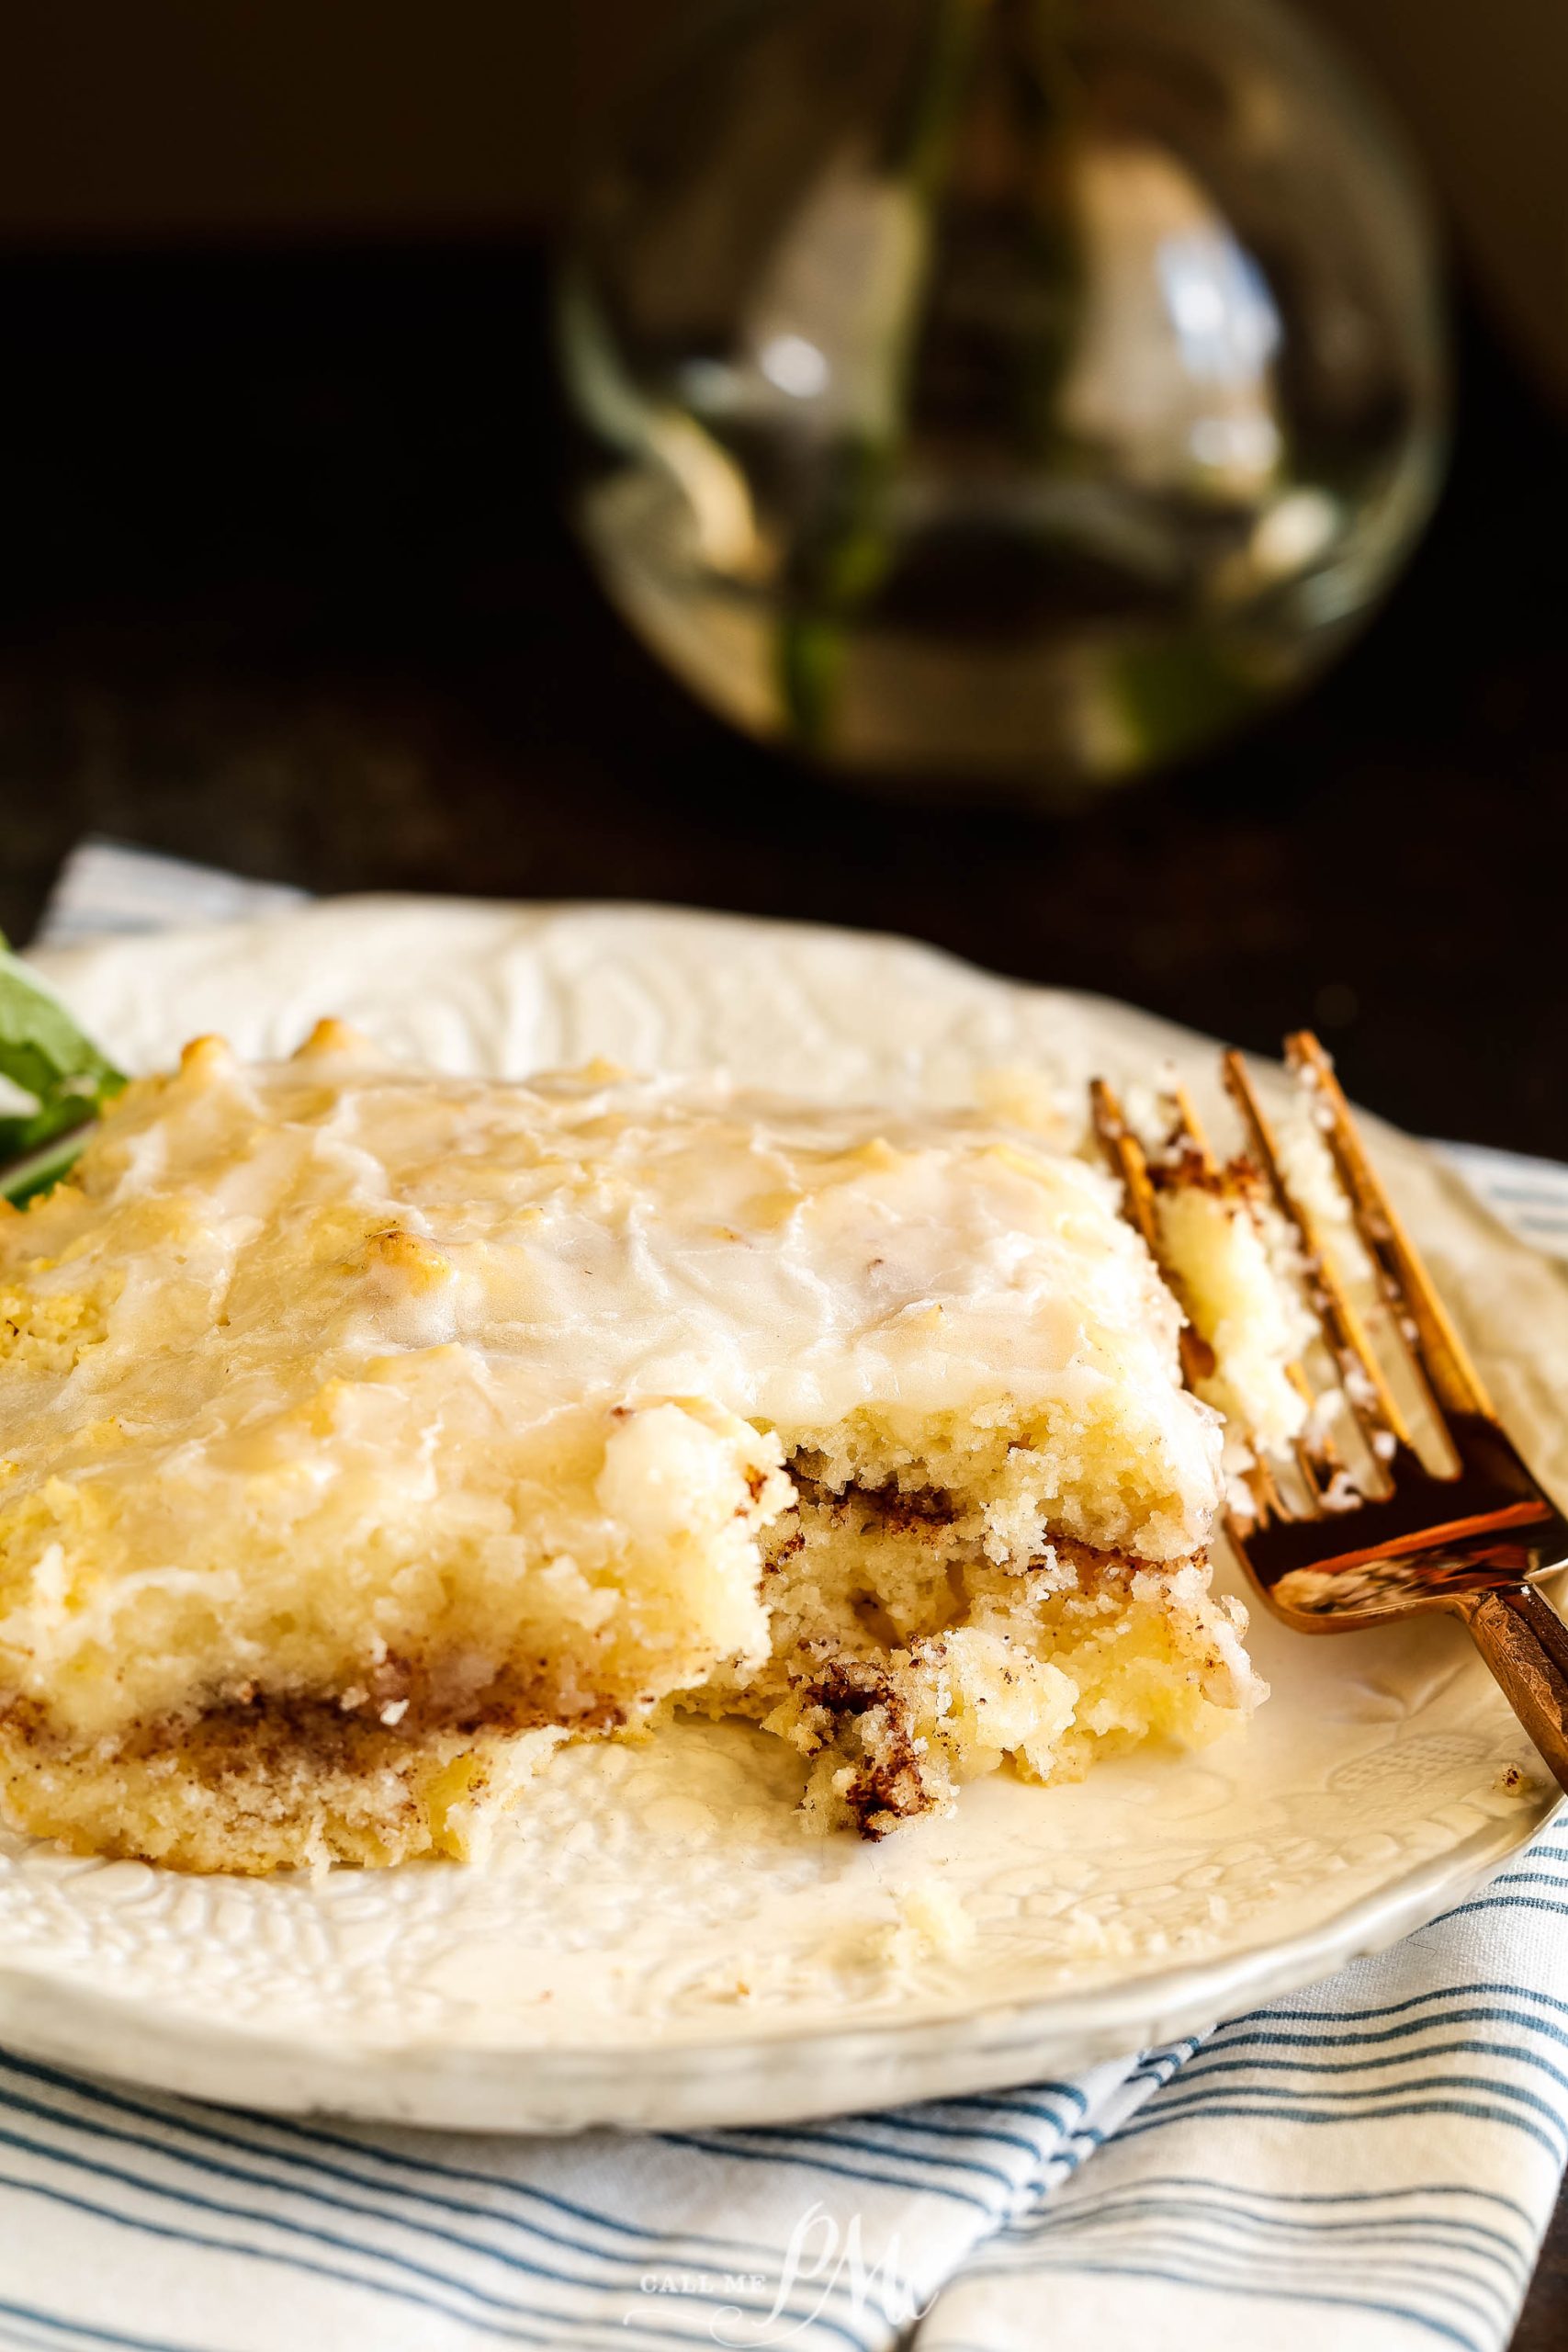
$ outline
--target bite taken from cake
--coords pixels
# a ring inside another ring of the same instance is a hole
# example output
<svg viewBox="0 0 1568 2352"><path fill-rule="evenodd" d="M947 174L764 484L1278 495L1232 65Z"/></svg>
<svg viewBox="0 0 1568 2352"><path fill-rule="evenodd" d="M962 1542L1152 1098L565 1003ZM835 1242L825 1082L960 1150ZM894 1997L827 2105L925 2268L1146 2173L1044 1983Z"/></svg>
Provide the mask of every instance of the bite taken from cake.
<svg viewBox="0 0 1568 2352"><path fill-rule="evenodd" d="M12 1824L78 1848L208 1871L476 1853L498 1815L564 1740L639 1733L682 1710L749 1717L802 1755L807 1826L883 1836L998 1766L1049 1783L1150 1737L1195 1747L1242 1724L1265 1693L1244 1652L1245 1611L1211 1591L1207 1552L1224 1493L1221 1414L1181 1381L1179 1307L1094 1154L985 1109L839 1108L598 1066L509 1083L401 1069L341 1024L324 1022L293 1059L247 1064L213 1038L113 1102L69 1180L0 1224L0 1799ZM1250 1257L1222 1300L1235 1375L1267 1393L1292 1334L1247 1306Z"/></svg>

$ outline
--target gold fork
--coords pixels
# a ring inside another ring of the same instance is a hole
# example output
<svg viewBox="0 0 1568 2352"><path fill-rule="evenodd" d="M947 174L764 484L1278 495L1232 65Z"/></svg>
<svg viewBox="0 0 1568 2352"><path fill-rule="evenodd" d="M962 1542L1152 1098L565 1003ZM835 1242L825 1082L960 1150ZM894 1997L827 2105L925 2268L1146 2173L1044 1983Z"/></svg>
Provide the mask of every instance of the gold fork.
<svg viewBox="0 0 1568 2352"><path fill-rule="evenodd" d="M1445 1307L1369 1161L1326 1053L1309 1032L1287 1039L1286 1060L1303 1083L1415 1385L1452 1459L1437 1469L1425 1463L1309 1204L1287 1177L1274 1132L1239 1054L1224 1056L1224 1080L1242 1119L1249 1152L1299 1245L1309 1296L1340 1376L1342 1402L1359 1430L1373 1493L1356 1485L1327 1430L1312 1424L1295 1447L1293 1475L1283 1476L1261 1455L1248 1479L1251 1509L1230 1508L1225 1527L1251 1583L1271 1611L1298 1632L1350 1632L1434 1609L1458 1615L1556 1780L1568 1791L1568 1627L1538 1585L1568 1561L1568 1525L1509 1440ZM1166 1272L1154 1181L1145 1153L1107 1085L1092 1088L1095 1127L1122 1184L1125 1210ZM1186 1096L1176 1091L1172 1146L1204 1176L1220 1171ZM1204 1344L1190 1328L1183 1335L1183 1368L1190 1385L1210 1368Z"/></svg>

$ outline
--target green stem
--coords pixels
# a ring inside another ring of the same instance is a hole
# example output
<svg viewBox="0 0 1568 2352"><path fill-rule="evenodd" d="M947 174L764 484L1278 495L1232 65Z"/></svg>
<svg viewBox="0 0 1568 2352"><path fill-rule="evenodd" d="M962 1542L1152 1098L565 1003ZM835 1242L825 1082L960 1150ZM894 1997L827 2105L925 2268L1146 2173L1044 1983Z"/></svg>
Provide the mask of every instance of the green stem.
<svg viewBox="0 0 1568 2352"><path fill-rule="evenodd" d="M884 354L887 395L881 408L891 422L884 432L848 432L829 458L829 481L816 526L796 552L786 608L779 626L777 665L782 702L792 733L802 745L820 751L827 741L846 663L852 624L886 577L894 550L888 514L894 479L908 428L912 365L927 285L936 211L946 180L953 127L964 96L985 0L938 0L931 33L883 161L884 175L902 187L919 216L919 263L909 274L898 316Z"/></svg>

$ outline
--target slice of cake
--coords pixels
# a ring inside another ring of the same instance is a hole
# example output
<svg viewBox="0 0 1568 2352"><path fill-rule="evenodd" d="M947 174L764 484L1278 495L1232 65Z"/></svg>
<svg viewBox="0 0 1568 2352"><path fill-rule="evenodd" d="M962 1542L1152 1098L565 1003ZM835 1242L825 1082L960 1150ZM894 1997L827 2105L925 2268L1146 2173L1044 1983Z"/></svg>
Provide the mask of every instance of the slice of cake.
<svg viewBox="0 0 1568 2352"><path fill-rule="evenodd" d="M325 1023L292 1062L246 1066L213 1039L116 1102L68 1183L0 1223L0 1793L12 1821L82 1848L210 1871L471 1851L482 1826L561 1739L634 1728L679 1705L757 1717L809 1758L808 1818L881 1834L1005 1759L1038 1780L1077 1776L1096 1752L1163 1733L1196 1743L1244 1717L1262 1693L1241 1648L1242 1611L1210 1596L1204 1553L1221 1494L1219 1419L1179 1384L1177 1308L1098 1167L984 1115L832 1110L594 1068L513 1085L390 1068L352 1033Z"/></svg>

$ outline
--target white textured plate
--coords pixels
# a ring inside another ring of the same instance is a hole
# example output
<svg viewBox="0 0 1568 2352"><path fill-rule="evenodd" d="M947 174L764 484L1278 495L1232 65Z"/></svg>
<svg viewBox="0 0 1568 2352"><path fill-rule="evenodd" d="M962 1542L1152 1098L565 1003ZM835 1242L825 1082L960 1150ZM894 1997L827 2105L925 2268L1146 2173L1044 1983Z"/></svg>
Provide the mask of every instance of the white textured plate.
<svg viewBox="0 0 1568 2352"><path fill-rule="evenodd" d="M646 1746L568 1751L531 1792L483 1871L441 1863L269 1883L183 1878L137 1864L94 1864L18 1838L0 1839L0 2036L56 2060L218 2099L473 2127L538 2129L776 2120L1024 2081L1200 2026L1388 1942L1461 1897L1537 1828L1554 1803L1535 1757L1458 1631L1440 1623L1316 1643L1258 1622L1252 1645L1276 1692L1248 1735L1192 1758L1154 1753L1103 1765L1081 1787L1044 1792L999 1776L966 1790L953 1817L914 1826L882 1847L803 1838L790 1811L799 1767L782 1747L741 1727L685 1726ZM1173 1057L1201 1095L1212 1092L1212 1047L1111 1004L1007 984L899 941L645 909L528 910L386 899L327 903L249 926L118 942L43 958L88 1024L132 1067L156 1063L197 1029L222 1028L245 1050L287 1049L327 1010L434 1064L513 1073L604 1053L637 1067L727 1066L756 1080L824 1095L963 1097L979 1069L1028 1065L1077 1088L1096 1068L1125 1079ZM1380 1159L1458 1306L1506 1412L1548 1478L1568 1488L1568 1442L1554 1402L1568 1381L1568 1290L1561 1272L1502 1233L1418 1146L1377 1129ZM960 1899L976 1937L954 1957L922 1950L906 1907L934 1878Z"/></svg>

